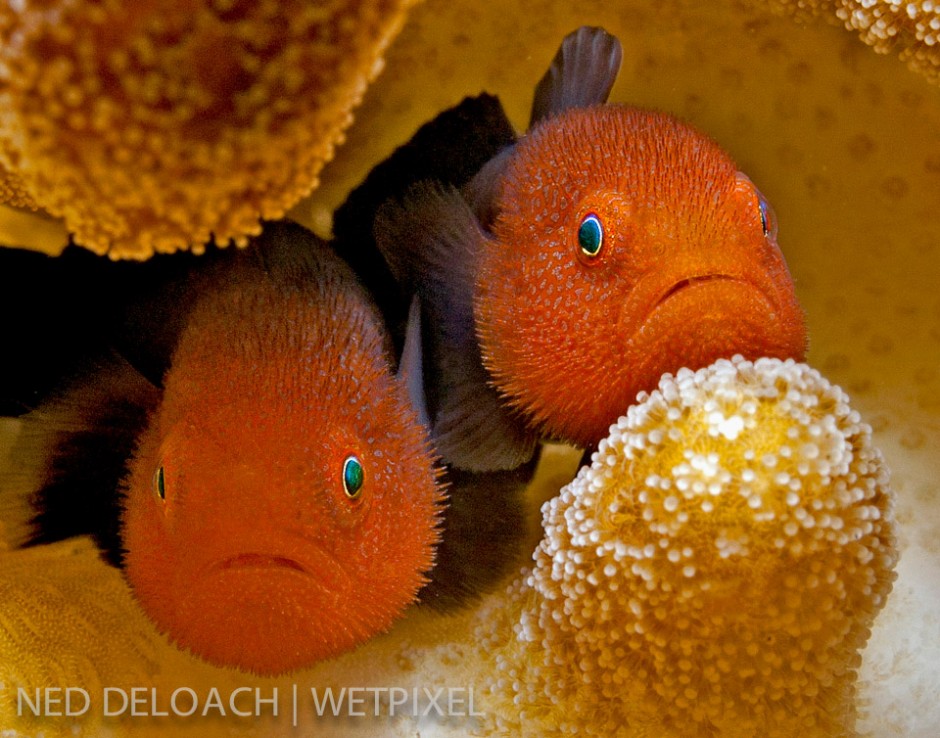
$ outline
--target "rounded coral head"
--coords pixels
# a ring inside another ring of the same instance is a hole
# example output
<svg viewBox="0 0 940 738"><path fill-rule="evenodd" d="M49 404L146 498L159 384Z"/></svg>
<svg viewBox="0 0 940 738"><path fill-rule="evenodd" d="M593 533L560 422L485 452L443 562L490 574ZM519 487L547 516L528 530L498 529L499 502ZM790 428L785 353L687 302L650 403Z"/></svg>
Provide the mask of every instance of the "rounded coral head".
<svg viewBox="0 0 940 738"><path fill-rule="evenodd" d="M273 287L242 282L201 302L187 325L166 378L164 399L130 464L123 527L126 577L145 612L176 644L213 663L270 675L284 672L341 654L388 628L414 599L433 563L441 498L433 456L403 384L389 371L376 316L356 289L327 284L327 299L302 289Z"/></svg>
<svg viewBox="0 0 940 738"><path fill-rule="evenodd" d="M552 699L549 721L562 715L585 735L609 735L599 725L632 727L637 735L831 736L853 734L856 669L873 621L891 589L897 557L892 495L883 458L871 442L871 430L850 407L846 395L805 364L769 359L748 362L737 356L701 370L670 376L618 421L574 481L543 507L544 535L530 575L515 587L522 611L518 636L501 661L503 670L512 670L517 710Z"/></svg>
<svg viewBox="0 0 940 738"><path fill-rule="evenodd" d="M477 277L475 307L484 361L498 389L545 433L582 446L595 445L640 391L653 389L661 375L685 367L696 369L733 354L802 359L806 343L804 321L784 259L776 243L776 225L772 210L759 192L717 145L695 130L665 114L611 105L568 111L540 125L516 146L499 192L493 239L484 246Z"/></svg>

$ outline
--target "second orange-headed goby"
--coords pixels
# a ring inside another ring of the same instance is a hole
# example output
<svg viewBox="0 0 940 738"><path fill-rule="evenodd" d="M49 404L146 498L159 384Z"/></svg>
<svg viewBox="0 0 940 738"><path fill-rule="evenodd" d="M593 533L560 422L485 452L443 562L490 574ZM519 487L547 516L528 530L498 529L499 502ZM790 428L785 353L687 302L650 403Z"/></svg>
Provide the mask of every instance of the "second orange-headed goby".
<svg viewBox="0 0 940 738"><path fill-rule="evenodd" d="M654 389L661 375L685 367L696 369L733 354L803 359L807 342L803 315L777 239L776 219L766 199L717 144L691 126L667 114L605 103L620 64L621 45L602 29L582 28L567 37L536 92L530 131L497 154L463 186L425 180L413 185L401 201L389 200L378 209L374 229L376 243L397 277L421 296L430 326L436 401L430 412L435 442L446 462L467 469L511 468L531 452L533 437L557 438L586 448L595 445L641 391Z"/></svg>

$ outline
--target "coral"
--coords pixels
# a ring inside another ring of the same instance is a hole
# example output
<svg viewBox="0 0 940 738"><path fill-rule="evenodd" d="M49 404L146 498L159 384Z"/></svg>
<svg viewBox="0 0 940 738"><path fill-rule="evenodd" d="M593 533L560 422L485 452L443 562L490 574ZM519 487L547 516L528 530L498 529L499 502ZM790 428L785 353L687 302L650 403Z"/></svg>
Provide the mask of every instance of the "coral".
<svg viewBox="0 0 940 738"><path fill-rule="evenodd" d="M535 565L509 587L516 615L500 614L498 604L482 614L480 634L496 660L489 707L501 732L540 735L551 729L577 735L666 736L829 736L854 734L856 669L873 620L891 589L897 557L889 476L869 432L841 390L805 364L764 358L752 363L737 356L701 370L664 376L658 388L621 418L574 481L543 506L544 538L534 556ZM492 619L516 618L510 643L501 643Z"/></svg>
<svg viewBox="0 0 940 738"><path fill-rule="evenodd" d="M37 688L78 686L97 694L102 686L146 684L157 669L157 649L150 625L135 607L118 571L98 561L94 546L87 538L4 554L0 591L0 682L0 725L4 734L16 728L24 735L75 735L69 720L40 722L18 706L18 686L34 698ZM95 726L90 726L86 735L96 734Z"/></svg>
<svg viewBox="0 0 940 738"><path fill-rule="evenodd" d="M23 183L20 178L15 175L11 174L0 167L0 203L4 203L13 207L31 210L37 210L37 206L33 198L24 190Z"/></svg>
<svg viewBox="0 0 940 738"><path fill-rule="evenodd" d="M8 172L0 194L14 205L38 205L64 221L78 243L110 256L144 258L152 253L199 247L209 241L242 243L260 231L259 219L275 219L315 187L321 166L331 157L369 80L378 72L381 53L399 29L411 0L339 0L323 3L228 0L177 0L173 2L97 3L80 0L4 3L0 13L0 167Z"/></svg>
<svg viewBox="0 0 940 738"><path fill-rule="evenodd" d="M898 0L770 0L771 4L779 6L788 12L803 15L810 14L835 16L847 29L857 31L864 42L880 53L896 52L910 68L922 74L935 84L940 84L940 3L933 0L917 0L913 2Z"/></svg>

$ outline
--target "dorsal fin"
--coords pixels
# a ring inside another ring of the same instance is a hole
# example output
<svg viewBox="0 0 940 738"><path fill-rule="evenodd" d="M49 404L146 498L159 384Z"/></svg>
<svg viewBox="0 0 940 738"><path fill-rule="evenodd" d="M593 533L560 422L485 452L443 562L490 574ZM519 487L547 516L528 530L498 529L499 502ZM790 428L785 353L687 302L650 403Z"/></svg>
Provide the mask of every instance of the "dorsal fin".
<svg viewBox="0 0 940 738"><path fill-rule="evenodd" d="M109 280L110 271L123 267L122 276L130 277L140 265L119 265L73 245L56 257L21 249L0 247L0 312L4 316L0 328L0 343L3 347L3 360L0 364L0 415L17 416L36 407L84 361L104 350L121 313L122 293L127 280Z"/></svg>
<svg viewBox="0 0 940 738"><path fill-rule="evenodd" d="M623 54L620 42L602 28L583 26L565 37L549 68L536 87L530 120L530 129L538 122L572 108L588 107L606 102L620 68Z"/></svg>

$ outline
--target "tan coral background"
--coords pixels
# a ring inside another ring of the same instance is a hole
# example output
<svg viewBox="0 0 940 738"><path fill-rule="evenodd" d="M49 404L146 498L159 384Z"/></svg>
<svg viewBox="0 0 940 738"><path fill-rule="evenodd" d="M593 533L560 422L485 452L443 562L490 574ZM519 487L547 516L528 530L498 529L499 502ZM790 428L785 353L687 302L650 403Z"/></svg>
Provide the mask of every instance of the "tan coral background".
<svg viewBox="0 0 940 738"><path fill-rule="evenodd" d="M533 89L564 33L583 23L604 25L625 43L624 66L612 99L672 111L694 122L726 147L776 207L781 241L806 309L812 342L809 360L850 393L854 405L869 422L894 474L902 553L895 590L877 623L862 666L862 731L875 736L934 736L940 720L940 301L940 88L910 70L895 56L878 56L855 35L825 22L798 23L757 3L635 2L524 0L514 3L429 0L416 8L387 57L387 70L367 94L343 148L322 173L322 187L293 214L322 232L329 230L329 213L373 164L441 109L483 89L499 94L517 126L524 127ZM37 683L83 679L133 681L140 672L160 686L181 684L231 686L257 681L197 664L161 643L131 607L118 577L97 563L89 550L65 546L52 552L5 553L0 576L0 623L20 638L18 650L1 641L2 655L49 654L28 663L0 659L0 682L27 671ZM464 617L442 619L419 610L388 635L348 658L280 681L283 686L334 683L394 684L465 683L472 678L473 652ZM108 724L114 734L192 735L294 735L290 728L212 720L185 724L158 721ZM415 735L413 723L315 723L322 735ZM573 473L573 455L555 450L532 491L537 499L551 494ZM122 634L107 654L82 647L102 625ZM20 617L21 603L47 596L55 608ZM465 727L430 722L420 733L462 735ZM0 728L12 723L10 702L0 702ZM68 584L87 577L95 584L88 589ZM66 730L60 721L44 728Z"/></svg>

